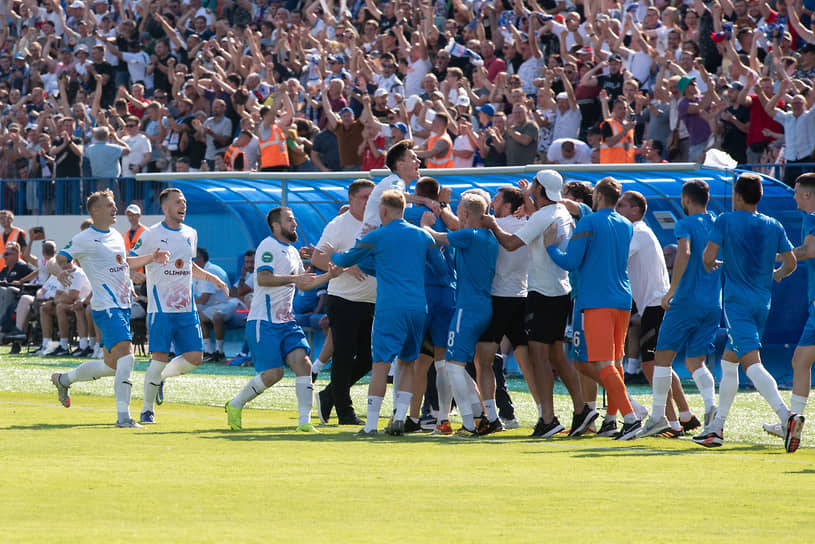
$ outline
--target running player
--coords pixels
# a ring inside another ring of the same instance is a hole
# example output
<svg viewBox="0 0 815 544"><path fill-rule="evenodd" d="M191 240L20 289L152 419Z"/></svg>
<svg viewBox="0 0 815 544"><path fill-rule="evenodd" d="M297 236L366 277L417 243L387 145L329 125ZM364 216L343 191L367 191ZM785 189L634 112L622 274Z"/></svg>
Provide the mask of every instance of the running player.
<svg viewBox="0 0 815 544"><path fill-rule="evenodd" d="M102 344L104 348L104 361L88 361L71 371L63 374L55 373L50 377L58 391L59 401L67 408L72 403L68 392L71 384L78 381L90 381L106 376L114 376L114 389L117 412L117 427L128 428L142 427L131 418L129 408L132 386L130 379L134 363L130 318L132 284L129 275L130 267L137 269L153 262L165 264L170 254L157 247L142 257L126 257L124 241L121 235L110 227L115 223L117 209L112 191L106 190L92 193L86 201L86 207L93 221L92 226L76 235L57 256L58 263L63 269L69 260L77 259L91 282L93 295L91 302L93 320L102 332ZM70 272L66 271L60 281L69 286Z"/></svg>
<svg viewBox="0 0 815 544"><path fill-rule="evenodd" d="M677 352L685 346L685 363L702 397L705 408L705 426L709 427L716 410L713 376L704 363L710 345L713 341L721 319L721 282L719 270L707 272L702 262L702 255L711 233L715 219L707 209L709 197L709 185L701 180L691 180L684 184L681 195L681 204L686 217L677 222L674 229L677 240L677 252L669 289L662 298L661 305L666 311L659 332L656 348L652 381L653 401L650 418L644 423L640 436L659 435L667 430L668 424L665 413L672 381L672 365Z"/></svg>
<svg viewBox="0 0 815 544"><path fill-rule="evenodd" d="M198 316L192 296L192 277L211 282L224 292L229 292L226 284L215 275L205 271L193 263L197 247L197 231L184 224L187 203L182 191L177 188L167 188L160 193L159 202L164 214L164 219L143 232L131 251L131 256L142 256L156 246L170 253L168 264L151 263L145 268L148 298L149 350L153 357L145 373L143 407L140 417L140 423L153 424L155 420L153 403L163 403L163 383L166 378L191 372L201 364L203 356L203 340ZM179 355L167 363L172 343Z"/></svg>
<svg viewBox="0 0 815 544"><path fill-rule="evenodd" d="M623 356L624 341L628 326L632 301L630 285L626 269L630 243L633 231L631 223L613 210L622 192L620 183L613 178L605 177L596 184L593 196L593 213L586 216L578 222L565 253L557 246L563 237L558 231L560 225L553 223L544 231L544 244L551 259L559 266L567 270L579 270L575 308L582 312L588 362L594 363L609 398L608 410L611 414L622 413L625 422L616 440L634 439L641 426L629 401L622 376L614 363Z"/></svg>
<svg viewBox="0 0 815 544"><path fill-rule="evenodd" d="M492 305L490 293L498 254L498 242L490 231L481 227L488 204L482 197L475 194L464 194L456 210L461 228L453 232L439 233L430 228L436 217L427 212L422 222L437 243L448 245L456 249L456 270L457 284L455 312L449 325L446 355L442 367L447 370L453 395L463 421L463 427L456 434L460 436L470 436L498 431L504 429L493 405L493 414L488 418L480 417L477 423L473 415L481 415L481 400L472 380L465 369L466 365L473 357L477 341L488 327L492 316Z"/></svg>
<svg viewBox="0 0 815 544"><path fill-rule="evenodd" d="M298 250L292 245L298 238L296 231L297 223L290 208L279 207L268 211L267 222L272 234L263 240L257 248L255 258L256 285L246 325L246 335L257 374L234 398L225 405L229 427L233 430L242 430L242 410L245 405L283 378L285 363L295 374L295 387L299 418L296 430L300 432L318 432L310 422L313 389L309 356L310 349L305 333L296 323L293 312L293 299L296 288L307 290L322 286L343 271L330 265L327 273L318 276L312 273L306 273Z"/></svg>
<svg viewBox="0 0 815 544"><path fill-rule="evenodd" d="M711 425L692 439L704 447L717 447L722 445L724 424L738 389L740 364L756 388L776 413L785 429L785 436L799 435L804 416L790 413L779 393L775 380L762 364L760 356L761 337L770 308L772 281L780 281L796 269L796 259L783 227L777 220L757 212L757 206L763 192L761 177L755 174L741 174L733 186L733 211L718 216L703 255L703 262L708 271L722 267L724 311L728 340L721 363L722 373L719 390L719 405ZM781 255L782 267L774 268L777 253ZM721 248L722 260L716 260Z"/></svg>
<svg viewBox="0 0 815 544"><path fill-rule="evenodd" d="M378 420L387 386L387 376L390 364L398 355L399 365L407 369L418 356L422 340L427 309L424 293L425 262L434 262L436 244L427 232L406 222L403 218L406 197L398 190L388 190L382 193L379 204L379 215L382 226L368 233L349 251L333 254L330 259L338 266L349 267L372 257L377 280L377 295L372 337L373 366L368 393L368 412L365 427L356 434L360 437L376 436ZM390 434L399 435L404 433L405 420L412 396L412 367L398 379L394 419L389 428ZM438 263L433 271L439 274L445 265Z"/></svg>

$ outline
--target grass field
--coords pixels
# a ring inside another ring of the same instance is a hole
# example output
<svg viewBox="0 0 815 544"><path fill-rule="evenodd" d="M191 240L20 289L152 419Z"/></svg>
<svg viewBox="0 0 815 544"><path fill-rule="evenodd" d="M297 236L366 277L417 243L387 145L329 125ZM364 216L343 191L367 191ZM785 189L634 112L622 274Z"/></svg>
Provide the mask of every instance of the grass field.
<svg viewBox="0 0 815 544"><path fill-rule="evenodd" d="M510 381L523 428L475 440L417 435L360 440L353 437L354 427L320 426L321 435L304 435L292 432L296 421L294 383L289 376L244 410L244 432L229 432L221 405L245 384L253 371L207 364L191 375L173 379L165 388L168 401L157 410L158 424L142 430L115 429L111 378L72 386L72 408L61 408L48 376L75 366L77 362L2 355L0 366L0 531L4 542L385 542L398 538L400 542L771 542L815 539L815 448L805 429L804 446L793 455L785 454L780 441L761 432L761 423L775 416L755 392L740 392L728 422L725 447L706 451L688 440L646 439L623 443L601 438L534 440L527 437L535 417L531 399L519 379ZM145 361L136 364L132 410L138 414ZM558 389L557 405L562 421L572 417L563 389ZM364 416L365 386L356 386L352 394L359 412ZM694 410L701 413L701 398L693 391L688 395ZM650 406L650 398L641 387L635 397Z"/></svg>

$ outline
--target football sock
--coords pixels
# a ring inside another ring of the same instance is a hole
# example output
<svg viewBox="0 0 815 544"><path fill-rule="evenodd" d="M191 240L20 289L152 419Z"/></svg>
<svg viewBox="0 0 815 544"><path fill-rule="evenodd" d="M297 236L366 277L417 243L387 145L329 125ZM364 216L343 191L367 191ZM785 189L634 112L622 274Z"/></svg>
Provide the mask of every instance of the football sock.
<svg viewBox="0 0 815 544"><path fill-rule="evenodd" d="M704 404L706 413L711 410L715 403L715 384L713 376L705 365L702 365L701 367L693 372L692 377L702 397Z"/></svg>
<svg viewBox="0 0 815 544"><path fill-rule="evenodd" d="M86 337L83 337L79 338L79 347L81 350L85 350L88 346L88 340Z"/></svg>
<svg viewBox="0 0 815 544"><path fill-rule="evenodd" d="M719 387L719 402L714 423L714 428L723 429L724 424L730 409L737 393L739 384L739 376L738 371L740 366L738 362L731 362L723 359L721 362L721 369L722 375Z"/></svg>
<svg viewBox="0 0 815 544"><path fill-rule="evenodd" d="M398 384L401 373L401 369L400 366L398 358L391 364L393 380L392 383L392 403L395 408L396 402L396 398L398 390Z"/></svg>
<svg viewBox="0 0 815 544"><path fill-rule="evenodd" d="M76 368L62 375L59 379L63 385L68 386L75 382L79 382L95 380L101 377L106 377L115 375L115 370L106 365L103 360L94 360L85 362Z"/></svg>
<svg viewBox="0 0 815 544"><path fill-rule="evenodd" d="M409 410L410 404L413 394L410 392L402 391L398 391L396 398L396 410L394 420L399 421L404 421L406 417L407 411Z"/></svg>
<svg viewBox="0 0 815 544"><path fill-rule="evenodd" d="M682 421L689 421L693 416L692 412L688 411L680 411L679 414L679 420Z"/></svg>
<svg viewBox="0 0 815 544"><path fill-rule="evenodd" d="M378 421L383 401L383 397L371 396L369 394L368 399L367 418L364 430L368 432L377 430Z"/></svg>
<svg viewBox="0 0 815 544"><path fill-rule="evenodd" d="M804 414L805 408L809 397L797 395L793 393L791 396L790 405L790 411L800 415Z"/></svg>
<svg viewBox="0 0 815 544"><path fill-rule="evenodd" d="M114 388L118 418L118 422L125 422L130 420L130 411L129 407L131 398L132 386L130 379L135 359L134 354L129 354L122 357L117 360L117 368L115 369Z"/></svg>
<svg viewBox="0 0 815 544"><path fill-rule="evenodd" d="M652 383L653 395L652 414L651 416L653 420L659 420L665 415L665 411L667 400L671 385L672 375L672 371L671 367L659 366L655 366L653 372Z"/></svg>
<svg viewBox="0 0 815 544"><path fill-rule="evenodd" d="M231 401L232 406L238 408L242 408L249 402L265 391L267 388L261 378L260 373L250 380L244 388Z"/></svg>
<svg viewBox="0 0 815 544"><path fill-rule="evenodd" d="M633 409L629 401L623 380L614 365L608 365L600 370L599 374L604 387L607 392L609 400L609 413L617 413L610 410L613 404L622 415L628 424L628 416L633 414ZM635 420L637 416L633 416Z"/></svg>
<svg viewBox="0 0 815 544"><path fill-rule="evenodd" d="M449 419L449 413L451 408L453 396L445 360L434 361L436 372L436 385L438 394L439 410L437 420L439 422Z"/></svg>
<svg viewBox="0 0 815 544"><path fill-rule="evenodd" d="M311 376L295 376L295 388L297 400L299 417L298 420L298 425L310 423L310 416L312 408L313 396L313 388Z"/></svg>
<svg viewBox="0 0 815 544"><path fill-rule="evenodd" d="M224 352L224 340L222 339L220 340L216 340L216 351L222 353Z"/></svg>
<svg viewBox="0 0 815 544"><path fill-rule="evenodd" d="M167 378L185 374L197 368L197 365L195 365L186 360L183 356L179 355L170 361L162 371L161 376L162 381Z"/></svg>
<svg viewBox="0 0 815 544"><path fill-rule="evenodd" d="M536 408L537 406L538 419L541 419L542 417L542 404L537 404Z"/></svg>
<svg viewBox="0 0 815 544"><path fill-rule="evenodd" d="M762 396L776 413L782 425L786 424L789 416L789 410L780 395L778 390L776 381L760 362L747 368L746 374L751 381Z"/></svg>
<svg viewBox="0 0 815 544"><path fill-rule="evenodd" d="M669 424L672 429L678 431L682 428L680 423L677 419L673 421L669 421Z"/></svg>
<svg viewBox="0 0 815 544"><path fill-rule="evenodd" d="M144 390L143 411L153 411L155 399L160 385L162 381L161 373L167 363L151 360L150 364L147 369L144 378Z"/></svg>
<svg viewBox="0 0 815 544"><path fill-rule="evenodd" d="M207 353L212 353L213 351L212 346L212 342L210 338L204 338L203 341L204 347L204 351Z"/></svg>
<svg viewBox="0 0 815 544"><path fill-rule="evenodd" d="M67 338L60 338L59 344L61 349L68 349L69 346Z"/></svg>
<svg viewBox="0 0 815 544"><path fill-rule="evenodd" d="M475 430L474 422L472 410L472 405L469 401L470 398L469 385L470 378L463 366L455 364L448 364L447 369L450 380L452 390L464 427L469 430Z"/></svg>
<svg viewBox="0 0 815 544"><path fill-rule="evenodd" d="M495 421L498 417L496 402L494 399L488 399L484 401L484 407L486 411L487 415L489 421Z"/></svg>

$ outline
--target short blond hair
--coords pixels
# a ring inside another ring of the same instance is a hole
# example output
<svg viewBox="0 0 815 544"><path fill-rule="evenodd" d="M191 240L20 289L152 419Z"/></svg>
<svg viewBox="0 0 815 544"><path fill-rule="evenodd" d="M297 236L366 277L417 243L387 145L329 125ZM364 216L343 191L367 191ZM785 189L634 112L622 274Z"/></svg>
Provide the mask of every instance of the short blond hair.
<svg viewBox="0 0 815 544"><path fill-rule="evenodd" d="M483 216L487 209L487 204L482 196L476 193L468 193L463 194L458 208L462 208L465 210L473 217L479 218Z"/></svg>
<svg viewBox="0 0 815 544"><path fill-rule="evenodd" d="M380 201L380 206L384 206L391 209L399 212L403 212L406 204L404 194L400 191L394 189L390 189L382 193Z"/></svg>

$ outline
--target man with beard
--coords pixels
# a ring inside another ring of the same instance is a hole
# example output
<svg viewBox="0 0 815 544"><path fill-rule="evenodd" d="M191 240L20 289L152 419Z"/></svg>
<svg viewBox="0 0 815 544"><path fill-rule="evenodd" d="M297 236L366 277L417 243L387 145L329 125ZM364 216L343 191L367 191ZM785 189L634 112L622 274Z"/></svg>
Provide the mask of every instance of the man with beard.
<svg viewBox="0 0 815 544"><path fill-rule="evenodd" d="M238 395L225 405L229 427L233 430L242 430L242 409L246 403L252 400L276 383L284 376L284 362L295 374L295 387L299 416L297 431L313 433L317 431L310 422L312 403L312 369L309 357L310 349L305 333L295 321L293 310L294 289L307 290L322 286L343 271L330 263L327 273L319 276L306 272L298 251L292 244L297 241L297 224L291 209L284 207L271 209L266 219L273 235L264 239L257 248L255 257L256 285L246 327L246 337L258 375L251 379Z"/></svg>

